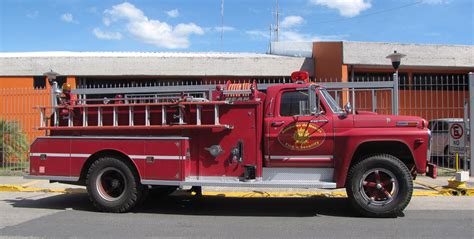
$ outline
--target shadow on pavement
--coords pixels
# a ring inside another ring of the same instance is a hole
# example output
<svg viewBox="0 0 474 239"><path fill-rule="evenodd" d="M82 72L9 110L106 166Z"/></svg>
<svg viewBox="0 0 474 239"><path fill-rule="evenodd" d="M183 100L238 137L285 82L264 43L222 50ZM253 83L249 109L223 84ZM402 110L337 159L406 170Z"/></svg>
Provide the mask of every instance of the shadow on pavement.
<svg viewBox="0 0 474 239"><path fill-rule="evenodd" d="M162 198L149 198L141 205L130 213L139 214L203 215L216 216L260 216L283 217L314 217L320 215L343 217L359 217L351 208L347 198L326 198L322 197L304 198L237 198L213 197L170 196ZM97 211L89 200L87 194L79 193L75 194L66 194L56 195L39 199L21 197L21 198L5 200L14 207L63 210L69 209L92 212Z"/></svg>

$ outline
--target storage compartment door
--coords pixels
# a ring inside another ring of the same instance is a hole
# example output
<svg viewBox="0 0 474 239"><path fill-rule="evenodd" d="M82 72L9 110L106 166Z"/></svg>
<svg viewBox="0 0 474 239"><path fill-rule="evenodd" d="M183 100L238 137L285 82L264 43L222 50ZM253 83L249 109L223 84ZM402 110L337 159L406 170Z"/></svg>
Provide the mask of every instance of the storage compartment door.
<svg viewBox="0 0 474 239"><path fill-rule="evenodd" d="M182 171L185 158L186 151L184 147L186 140L167 140L155 140L145 141L145 154L142 158L145 162L145 174L143 178L149 180L183 180L183 175Z"/></svg>

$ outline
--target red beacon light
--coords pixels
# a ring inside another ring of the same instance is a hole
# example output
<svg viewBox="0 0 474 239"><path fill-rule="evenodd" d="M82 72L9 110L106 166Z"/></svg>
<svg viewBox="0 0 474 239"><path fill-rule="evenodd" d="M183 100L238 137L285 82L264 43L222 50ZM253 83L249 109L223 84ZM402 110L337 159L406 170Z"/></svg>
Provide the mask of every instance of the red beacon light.
<svg viewBox="0 0 474 239"><path fill-rule="evenodd" d="M296 71L291 74L291 80L295 83L308 83L309 81L309 73L306 71Z"/></svg>

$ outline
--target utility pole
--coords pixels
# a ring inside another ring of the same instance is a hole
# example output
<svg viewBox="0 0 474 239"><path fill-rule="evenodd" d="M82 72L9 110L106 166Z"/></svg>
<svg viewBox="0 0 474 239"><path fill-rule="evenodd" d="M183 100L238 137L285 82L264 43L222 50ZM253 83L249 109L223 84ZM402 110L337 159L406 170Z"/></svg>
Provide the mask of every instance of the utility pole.
<svg viewBox="0 0 474 239"><path fill-rule="evenodd" d="M276 35L276 42L280 41L279 40L279 5L278 0L276 0L276 27L275 31Z"/></svg>

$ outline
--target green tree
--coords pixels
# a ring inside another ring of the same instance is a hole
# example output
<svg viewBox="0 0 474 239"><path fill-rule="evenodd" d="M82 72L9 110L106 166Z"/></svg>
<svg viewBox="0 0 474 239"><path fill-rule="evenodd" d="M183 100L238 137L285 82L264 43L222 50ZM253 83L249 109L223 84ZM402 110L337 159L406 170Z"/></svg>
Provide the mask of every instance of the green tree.
<svg viewBox="0 0 474 239"><path fill-rule="evenodd" d="M12 121L8 121L0 118L0 162L3 166L4 162L9 163L14 163L25 162L28 158L28 149L29 144L26 135L22 132L21 127L18 122Z"/></svg>

